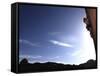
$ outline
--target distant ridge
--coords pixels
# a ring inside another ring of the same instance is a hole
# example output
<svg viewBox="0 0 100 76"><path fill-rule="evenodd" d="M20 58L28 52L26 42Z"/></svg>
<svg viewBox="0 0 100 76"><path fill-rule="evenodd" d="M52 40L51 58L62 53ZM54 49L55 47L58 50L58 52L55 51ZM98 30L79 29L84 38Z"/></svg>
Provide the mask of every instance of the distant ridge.
<svg viewBox="0 0 100 76"><path fill-rule="evenodd" d="M48 71L59 71L63 70L61 71L66 70L71 70L84 69L90 69L97 68L97 65L96 60L92 60L92 59L87 61L86 63L78 64L80 65L76 65L72 64L74 65L66 64L52 62L40 63L39 62L33 63L28 63L28 60L26 59L24 59L20 62L19 67L19 72L41 72L45 71L43 72Z"/></svg>

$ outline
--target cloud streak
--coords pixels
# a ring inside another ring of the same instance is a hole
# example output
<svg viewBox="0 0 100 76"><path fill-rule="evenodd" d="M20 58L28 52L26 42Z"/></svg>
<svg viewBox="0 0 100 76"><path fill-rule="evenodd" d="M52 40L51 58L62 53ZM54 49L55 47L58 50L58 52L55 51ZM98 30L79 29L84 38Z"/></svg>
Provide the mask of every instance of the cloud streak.
<svg viewBox="0 0 100 76"><path fill-rule="evenodd" d="M53 57L48 58L50 59L58 59L62 57L63 56L57 56Z"/></svg>
<svg viewBox="0 0 100 76"><path fill-rule="evenodd" d="M24 58L33 59L41 58L43 56L38 55L34 56L30 55L21 55L20 58Z"/></svg>
<svg viewBox="0 0 100 76"><path fill-rule="evenodd" d="M66 47L73 47L73 46L67 43L64 43L59 41L53 40L48 41L52 43L52 44L61 46Z"/></svg>
<svg viewBox="0 0 100 76"><path fill-rule="evenodd" d="M39 47L39 45L35 43L33 43L27 40L21 39L23 40L19 40L20 44L21 43L27 44L34 47Z"/></svg>
<svg viewBox="0 0 100 76"><path fill-rule="evenodd" d="M77 56L82 55L81 51L79 50L78 50L74 52L70 55L73 56Z"/></svg>

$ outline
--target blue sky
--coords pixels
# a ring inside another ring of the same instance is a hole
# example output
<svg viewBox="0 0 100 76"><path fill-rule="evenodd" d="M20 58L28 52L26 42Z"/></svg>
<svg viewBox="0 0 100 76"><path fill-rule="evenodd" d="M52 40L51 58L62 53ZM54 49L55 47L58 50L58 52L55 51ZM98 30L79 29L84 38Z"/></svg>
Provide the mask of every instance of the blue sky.
<svg viewBox="0 0 100 76"><path fill-rule="evenodd" d="M95 59L95 53L92 39L89 34L90 33L86 30L86 26L83 22L83 18L86 16L84 8L65 7L40 6L26 5L20 5L19 10L19 60L22 60L23 58L27 58L30 63L39 62L55 62L67 64L79 64L85 62L90 59Z"/></svg>

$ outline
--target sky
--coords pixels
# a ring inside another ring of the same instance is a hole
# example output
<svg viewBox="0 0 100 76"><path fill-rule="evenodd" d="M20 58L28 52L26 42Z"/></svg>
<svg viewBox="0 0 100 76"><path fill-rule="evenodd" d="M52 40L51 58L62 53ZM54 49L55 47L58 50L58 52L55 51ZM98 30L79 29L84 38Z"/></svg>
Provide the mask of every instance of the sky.
<svg viewBox="0 0 100 76"><path fill-rule="evenodd" d="M87 31L85 23L83 22L83 18L86 17L85 11L84 8L66 7L60 7L44 6L24 5L20 5L19 10L19 63L23 58L27 58L29 62L30 63L41 62L39 63L49 62L53 62L67 64L78 64L83 63L90 59L96 59L95 57L95 53L93 41L90 35L89 31Z"/></svg>

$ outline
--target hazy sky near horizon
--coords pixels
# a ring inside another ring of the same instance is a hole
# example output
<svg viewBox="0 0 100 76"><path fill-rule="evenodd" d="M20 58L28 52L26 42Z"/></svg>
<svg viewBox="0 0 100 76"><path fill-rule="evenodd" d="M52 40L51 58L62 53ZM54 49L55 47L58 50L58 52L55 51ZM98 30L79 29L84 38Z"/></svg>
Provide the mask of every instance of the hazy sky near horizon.
<svg viewBox="0 0 100 76"><path fill-rule="evenodd" d="M84 8L65 7L58 7L42 6L24 5L20 5L19 10L19 60L22 60L23 58L27 58L30 63L39 62L55 62L67 64L79 64L85 62L90 59L95 59L95 54L93 42L92 38L91 38L89 33L86 29L86 25L83 22L83 18L86 16Z"/></svg>

